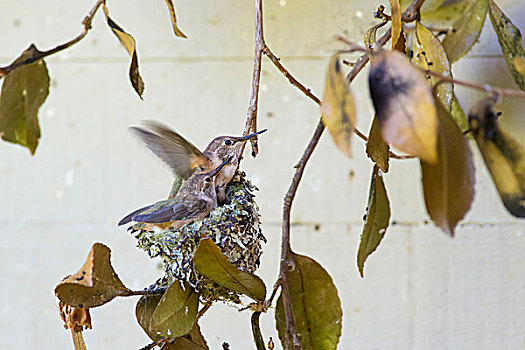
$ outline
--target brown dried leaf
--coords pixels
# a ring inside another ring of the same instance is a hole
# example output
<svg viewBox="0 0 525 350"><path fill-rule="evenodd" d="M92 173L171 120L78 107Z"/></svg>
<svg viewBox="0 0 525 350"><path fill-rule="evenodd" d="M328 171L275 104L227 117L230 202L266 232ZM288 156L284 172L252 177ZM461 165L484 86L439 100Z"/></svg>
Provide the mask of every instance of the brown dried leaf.
<svg viewBox="0 0 525 350"><path fill-rule="evenodd" d="M451 63L462 57L464 55L472 48L478 39L484 24L487 12L488 4L487 0L477 0L472 2L468 8L464 11L462 16L454 23L453 28L446 36L443 42L443 46Z"/></svg>
<svg viewBox="0 0 525 350"><path fill-rule="evenodd" d="M302 350L314 350L321 349L325 350L336 349L341 334L342 322L342 312L341 305L337 290L330 275L318 262L307 256L291 253L294 262L292 268L286 272L296 329ZM284 346L285 328L285 315L281 295L277 301L275 316L278 333L282 343Z"/></svg>
<svg viewBox="0 0 525 350"><path fill-rule="evenodd" d="M193 264L196 270L202 275L216 283L233 291L244 294L255 300L264 300L266 295L266 288L264 282L258 276L243 271L234 266L211 239L207 238L200 241L194 256Z"/></svg>
<svg viewBox="0 0 525 350"><path fill-rule="evenodd" d="M366 145L366 152L369 158L371 158L374 163L378 165L383 172L387 173L389 169L389 146L383 139L381 135L381 130L376 116L374 116Z"/></svg>
<svg viewBox="0 0 525 350"><path fill-rule="evenodd" d="M351 148L351 139L355 122L355 105L353 97L349 89L348 83L341 72L341 66L338 59L338 55L336 54L331 57L328 68L325 81L325 88L321 104L322 119L331 135L333 140L338 148L349 157L352 157Z"/></svg>
<svg viewBox="0 0 525 350"><path fill-rule="evenodd" d="M522 76L517 70L514 63L516 58L525 57L525 49L522 45L522 37L520 31L500 9L493 0L488 0L490 18L494 29L498 37L498 40L503 54L510 71L516 83L521 90L525 90L525 76Z"/></svg>
<svg viewBox="0 0 525 350"><path fill-rule="evenodd" d="M173 0L165 0L169 10L170 16L171 21L174 32L175 35L179 37L186 38L188 37L179 29L177 22L174 5L172 1Z"/></svg>
<svg viewBox="0 0 525 350"><path fill-rule="evenodd" d="M427 212L434 223L446 233L453 237L455 226L463 218L470 208L474 195L474 168L471 153L466 139L457 125L440 101L436 97L436 105L439 120L438 163L431 164L421 160L423 190Z"/></svg>
<svg viewBox="0 0 525 350"><path fill-rule="evenodd" d="M376 42L376 34L378 29L382 27L388 23L388 21L384 21L375 25L368 29L364 36L364 41L365 47L371 50L374 46Z"/></svg>
<svg viewBox="0 0 525 350"><path fill-rule="evenodd" d="M398 51L381 51L371 57L371 66L369 76L369 86L371 96L384 140L402 151L434 164L437 160L437 117L430 86L423 73L412 65L407 57Z"/></svg>
<svg viewBox="0 0 525 350"><path fill-rule="evenodd" d="M469 110L469 123L478 146L501 199L507 210L513 215L517 217L525 217L525 151L522 145L509 135L498 125L497 116L493 108L497 100L493 95L480 101Z"/></svg>
<svg viewBox="0 0 525 350"><path fill-rule="evenodd" d="M394 49L398 46L398 42L400 39L402 31L401 10L399 0L389 0L391 12L391 23L392 49Z"/></svg>
<svg viewBox="0 0 525 350"><path fill-rule="evenodd" d="M361 277L364 277L364 264L367 259L377 248L385 235L390 219L390 206L388 197L382 176L374 166L370 187L370 193L368 201L367 212L357 256L357 264Z"/></svg>
<svg viewBox="0 0 525 350"><path fill-rule="evenodd" d="M33 156L35 152L41 135L38 120L38 111L48 96L50 80L45 62L39 59L38 61L18 67L6 76L3 83L0 98L0 135L3 140L10 142L16 143L28 148ZM38 51L34 45L32 45L23 52L19 58L12 63L15 64L34 56Z"/></svg>
<svg viewBox="0 0 525 350"><path fill-rule="evenodd" d="M127 51L131 58L131 62L129 70L129 77L132 85L135 90L141 99L144 89L144 83L140 75L139 71L138 60L138 56L136 50L136 46L135 39L131 35L126 32L115 22L109 17L109 13L107 8L104 3L104 11L108 25L112 31L117 37L121 43Z"/></svg>
<svg viewBox="0 0 525 350"><path fill-rule="evenodd" d="M68 305L79 308L91 308L103 305L118 296L128 294L130 291L121 281L111 265L110 258L110 249L106 246L100 243L95 243L92 247L84 264L78 272L66 278L57 285L55 289L55 295L64 305Z"/></svg>

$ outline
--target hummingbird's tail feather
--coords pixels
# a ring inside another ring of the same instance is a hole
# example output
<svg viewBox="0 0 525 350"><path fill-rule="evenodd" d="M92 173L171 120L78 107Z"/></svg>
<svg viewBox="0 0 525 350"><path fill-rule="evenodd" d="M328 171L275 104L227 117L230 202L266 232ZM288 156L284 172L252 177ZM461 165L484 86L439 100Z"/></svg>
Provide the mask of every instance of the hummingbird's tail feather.
<svg viewBox="0 0 525 350"><path fill-rule="evenodd" d="M153 205L153 204L141 208L134 211L123 218L118 222L118 226L121 226L128 223L132 221L133 217L141 213L146 210L151 208Z"/></svg>

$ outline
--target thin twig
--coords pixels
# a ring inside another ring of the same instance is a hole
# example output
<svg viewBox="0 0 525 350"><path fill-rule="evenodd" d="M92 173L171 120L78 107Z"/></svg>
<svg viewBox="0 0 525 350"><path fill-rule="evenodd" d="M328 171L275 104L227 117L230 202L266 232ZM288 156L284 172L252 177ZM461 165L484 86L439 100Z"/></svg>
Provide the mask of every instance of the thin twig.
<svg viewBox="0 0 525 350"><path fill-rule="evenodd" d="M440 79L439 83L451 83L455 85L460 85L468 88L502 96L503 97L512 97L525 98L525 91L495 87L488 85L479 85L455 79L434 72L429 70L421 69L425 74L431 75Z"/></svg>
<svg viewBox="0 0 525 350"><path fill-rule="evenodd" d="M168 338L164 337L160 337L151 343L147 345L140 349L138 350L149 350L153 349L157 346L167 342L169 341Z"/></svg>
<svg viewBox="0 0 525 350"><path fill-rule="evenodd" d="M85 37L91 28L91 24L92 20L98 9L106 0L98 0L90 11L85 17L82 22L83 28L82 32L77 36L68 42L57 46L55 48L45 51L34 50L34 54L19 61L15 61L9 65L5 67L0 67L0 79L15 69L23 65L29 64L66 49L77 43Z"/></svg>
<svg viewBox="0 0 525 350"><path fill-rule="evenodd" d="M254 64L252 80L252 89L245 127L243 135L248 135L251 131L256 132L257 124L258 101L262 59L262 51L264 46L263 23L262 0L255 0L255 43ZM258 152L258 147L257 143L258 139L256 135L255 137L251 139L252 151L252 156L256 156ZM244 148L244 143L241 152L242 155Z"/></svg>
<svg viewBox="0 0 525 350"><path fill-rule="evenodd" d="M204 313L208 311L208 310L212 305L211 301L210 303L209 301L208 303L204 305L198 313L196 317L196 320L199 320L204 314Z"/></svg>
<svg viewBox="0 0 525 350"><path fill-rule="evenodd" d="M134 291L129 290L129 291L124 294L118 296L123 297L124 297L148 295L153 295L157 293L152 293L152 292L148 290Z"/></svg>

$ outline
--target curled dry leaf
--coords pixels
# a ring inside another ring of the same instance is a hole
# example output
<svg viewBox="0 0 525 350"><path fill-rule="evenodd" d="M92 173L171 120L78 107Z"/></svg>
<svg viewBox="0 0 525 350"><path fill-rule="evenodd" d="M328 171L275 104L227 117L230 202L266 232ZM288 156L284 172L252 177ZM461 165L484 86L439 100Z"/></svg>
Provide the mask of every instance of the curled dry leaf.
<svg viewBox="0 0 525 350"><path fill-rule="evenodd" d="M55 294L62 304L80 308L91 308L103 305L118 296L125 295L129 295L130 291L121 281L111 265L110 258L110 249L106 246L100 243L95 243L92 247L84 264L79 271L72 275L67 277L56 286L55 290Z"/></svg>
<svg viewBox="0 0 525 350"><path fill-rule="evenodd" d="M525 50L522 44L522 37L520 31L500 9L493 0L488 0L489 15L493 26L498 38L499 43L507 64L514 80L521 90L525 90L525 77L519 73L515 64L515 59L525 57Z"/></svg>
<svg viewBox="0 0 525 350"><path fill-rule="evenodd" d="M466 138L440 101L436 97L436 105L438 113L439 123L438 158L438 163L432 164L421 160L422 180L424 196L427 211L432 221L446 233L453 237L455 226L463 218L470 208L474 195L474 169L471 153Z"/></svg>
<svg viewBox="0 0 525 350"><path fill-rule="evenodd" d="M369 158L384 172L388 172L389 168L389 146L383 139L381 135L381 130L378 123L377 116L374 116L366 145L366 152Z"/></svg>
<svg viewBox="0 0 525 350"><path fill-rule="evenodd" d="M364 36L364 41L365 47L371 50L373 49L376 42L376 34L378 29L382 27L388 23L388 21L384 21L375 25L368 29Z"/></svg>
<svg viewBox="0 0 525 350"><path fill-rule="evenodd" d="M9 142L16 143L28 148L33 156L35 152L41 135L38 120L38 111L48 96L50 80L45 62L41 59L32 63L23 65L17 68L5 76L0 95L0 135L2 139ZM32 44L29 48L24 51L19 58L12 63L15 64L29 58L38 52L37 48Z"/></svg>
<svg viewBox="0 0 525 350"><path fill-rule="evenodd" d="M175 12L175 8L173 3L172 0L165 0L169 10L170 16L171 21L174 32L175 35L179 37L186 38L188 37L182 32L178 26Z"/></svg>
<svg viewBox="0 0 525 350"><path fill-rule="evenodd" d="M420 158L430 163L435 163L437 159L436 145L437 141L437 117L430 86L423 73L412 65L407 57L398 51L381 51L371 57L371 66L369 76L369 83L370 93L383 138L386 142L409 154Z"/></svg>
<svg viewBox="0 0 525 350"><path fill-rule="evenodd" d="M196 322L197 312L199 301L199 296L188 283L179 281L174 281L166 291L160 300L152 313L147 334L151 336L151 333L157 337L163 337L173 340L186 334L190 331ZM148 311L147 304L143 309ZM152 304L156 301L153 299ZM149 310L152 310L150 305Z"/></svg>
<svg viewBox="0 0 525 350"><path fill-rule="evenodd" d="M341 334L342 322L342 312L341 305L337 290L328 272L317 262L309 257L297 254L291 252L292 265L286 272L296 329L302 350L314 350L321 349L325 350L336 349ZM285 313L281 295L277 301L275 316L278 333L283 345L285 344Z"/></svg>
<svg viewBox="0 0 525 350"><path fill-rule="evenodd" d="M144 89L144 83L140 75L139 71L138 60L138 56L136 50L136 44L135 40L131 35L126 32L115 22L109 17L109 12L104 2L104 11L108 25L112 31L117 37L128 53L131 58L131 61L129 71L129 77L132 85L135 90L141 99Z"/></svg>
<svg viewBox="0 0 525 350"><path fill-rule="evenodd" d="M468 8L464 11L462 16L455 22L452 29L447 34L443 42L443 46L450 62L454 62L467 53L475 44L479 37L484 24L487 13L488 5L487 0L476 0L471 3Z"/></svg>
<svg viewBox="0 0 525 350"><path fill-rule="evenodd" d="M233 291L244 294L255 300L264 300L266 295L266 288L264 282L258 276L243 271L234 266L211 239L207 238L200 241L194 256L193 264L195 268L200 274L214 282Z"/></svg>
<svg viewBox="0 0 525 350"><path fill-rule="evenodd" d="M82 335L82 331L85 329L92 329L91 319L89 309L81 308L77 308L62 304L57 297L57 306L59 310L59 314L61 318L64 322L64 328L71 330L72 337L75 350L86 350L87 348Z"/></svg>
<svg viewBox="0 0 525 350"><path fill-rule="evenodd" d="M381 174L376 167L374 167L370 187L370 191L367 208L366 219L363 230L357 256L357 265L362 278L364 275L364 264L367 258L376 250L384 236L390 220L390 206L389 201Z"/></svg>
<svg viewBox="0 0 525 350"><path fill-rule="evenodd" d="M392 49L396 49L399 45L398 43L402 36L402 28L401 13L401 9L399 0L389 0L391 12L391 27L392 45Z"/></svg>
<svg viewBox="0 0 525 350"><path fill-rule="evenodd" d="M493 108L497 100L496 96L490 96L480 101L469 110L469 122L475 138L476 142L502 201L507 210L513 215L517 217L525 217L525 151L522 145L515 140L498 125L497 116Z"/></svg>
<svg viewBox="0 0 525 350"><path fill-rule="evenodd" d="M325 88L321 104L322 119L337 147L350 158L351 156L351 139L355 122L355 105L353 97L349 89L349 86L341 71L341 66L339 62L337 54L331 56L325 80Z"/></svg>

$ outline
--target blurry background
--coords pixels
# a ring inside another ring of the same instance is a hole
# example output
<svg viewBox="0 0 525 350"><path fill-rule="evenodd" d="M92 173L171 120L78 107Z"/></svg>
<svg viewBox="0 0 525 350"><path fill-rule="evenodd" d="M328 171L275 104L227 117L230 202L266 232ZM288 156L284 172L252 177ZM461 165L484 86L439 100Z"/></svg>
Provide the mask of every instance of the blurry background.
<svg viewBox="0 0 525 350"><path fill-rule="evenodd" d="M57 315L53 290L60 278L79 269L93 241L111 246L113 267L130 288L141 289L163 274L158 264L135 247L135 239L115 223L131 210L166 197L172 181L169 171L126 130L144 119L156 119L169 124L202 149L214 135L242 133L249 99L253 61L254 14L253 1L175 1L180 27L189 39L174 38L165 1L109 0L108 5L113 19L136 38L142 77L147 88L141 102L128 81L129 58L98 12L88 37L70 49L47 59L51 80L50 95L40 111L41 141L34 158L22 147L0 141L0 349L72 349L71 338ZM293 206L292 247L298 252L314 257L332 274L345 311L340 349L525 349L525 224L506 213L476 149L476 197L471 210L451 240L430 222L424 208L418 161L391 161L391 170L385 177L392 208L391 226L378 250L368 259L362 280L355 265L372 164L365 155L363 141L354 138L354 158L350 160L337 150L326 133L311 159ZM260 190L257 195L267 240L259 274L271 290L278 271L282 199L290 183L295 166L319 119L319 108L289 84L269 62L264 59L259 112L259 126L270 130L260 137L260 154L255 160L247 155L241 166ZM333 1L265 0L264 5L266 42L294 75L320 97L329 55L337 48L331 36L341 34L360 43L366 29L377 22L371 17L379 1ZM33 42L42 50L69 40L81 32L81 21L95 2L86 0L56 1L3 0L0 24L0 64L7 65ZM120 298L92 312L94 330L85 332L88 349L137 349L150 342L133 316L137 298ZM488 17L478 45L455 65L455 78L514 88ZM201 327L211 349L218 349L225 340L233 350L253 348L248 314L218 303L202 318ZM367 132L372 114L365 69L352 86L357 101L359 129ZM525 103L516 99L505 102L503 123L519 137ZM497 2L517 26L525 30L525 7L521 0L501 0ZM277 339L272 311L261 317L264 336ZM465 110L482 94L457 87L456 91Z"/></svg>

